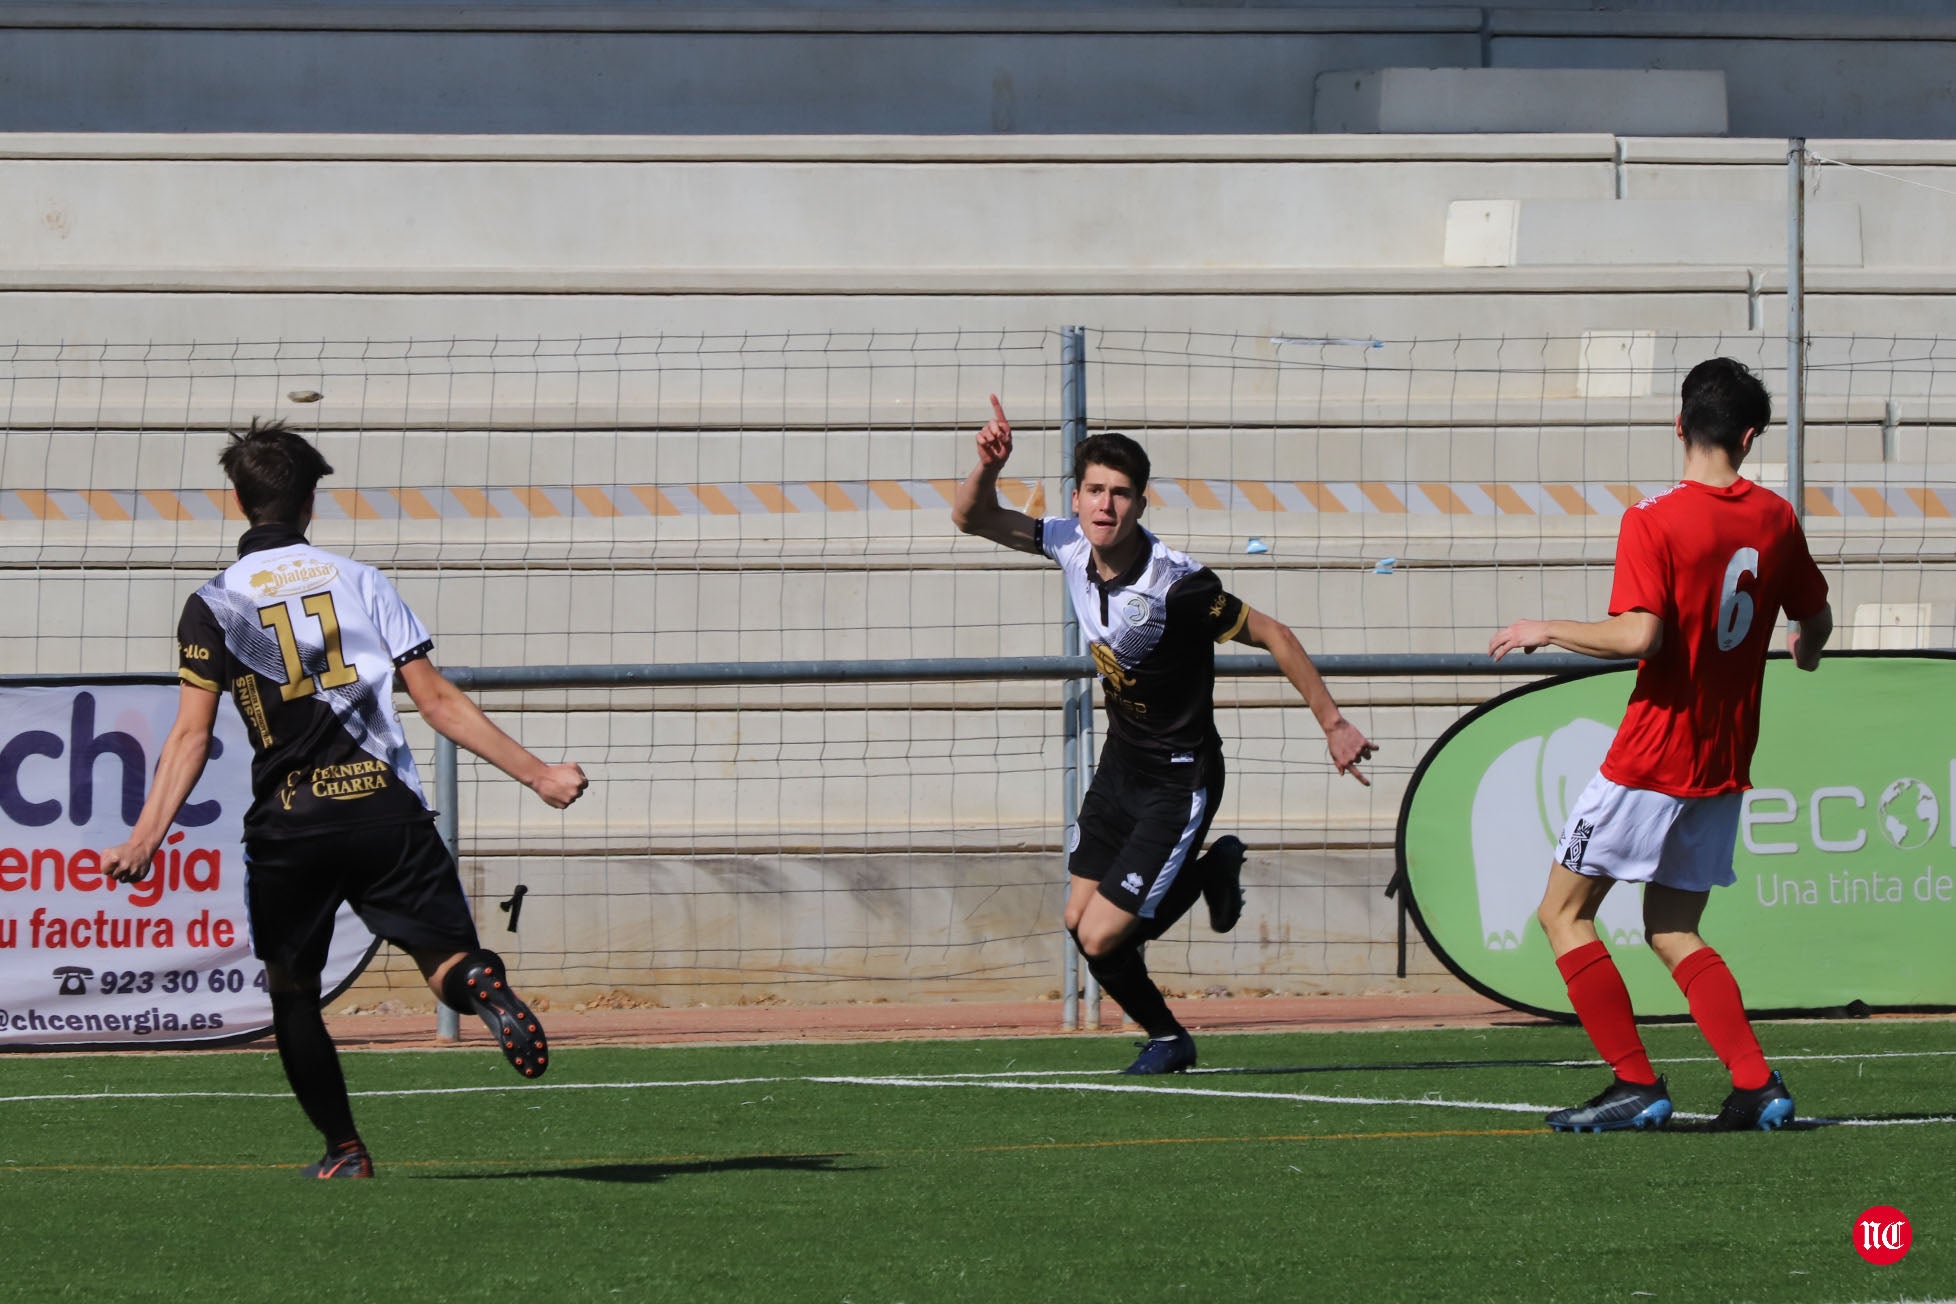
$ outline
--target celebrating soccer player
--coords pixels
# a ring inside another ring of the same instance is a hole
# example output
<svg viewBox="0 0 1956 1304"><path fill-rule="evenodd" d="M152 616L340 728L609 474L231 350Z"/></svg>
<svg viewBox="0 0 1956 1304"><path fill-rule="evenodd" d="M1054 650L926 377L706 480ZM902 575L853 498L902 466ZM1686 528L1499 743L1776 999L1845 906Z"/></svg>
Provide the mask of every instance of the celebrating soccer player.
<svg viewBox="0 0 1956 1304"><path fill-rule="evenodd" d="M1336 770L1367 783L1357 766L1376 749L1342 714L1294 632L1225 591L1214 573L1141 529L1150 462L1140 446L1123 434L1101 433L1079 442L1074 455L1072 516L1036 520L998 503L996 481L1012 451L1012 430L995 396L992 417L977 437L978 462L960 486L952 516L959 530L1057 561L1103 683L1109 726L1098 769L1079 812L1064 921L1098 983L1149 1036L1127 1074L1162 1074L1187 1070L1198 1060L1193 1039L1172 1014L1146 969L1142 947L1177 922L1202 896L1216 932L1233 929L1245 905L1239 878L1246 848L1233 836L1223 836L1196 859L1224 788L1224 764L1213 716L1214 644L1232 639L1268 650L1323 727Z"/></svg>
<svg viewBox="0 0 1956 1304"><path fill-rule="evenodd" d="M1638 504L1623 515L1607 621L1522 620L1493 636L1491 657L1553 645L1585 655L1641 660L1626 714L1601 767L1570 811L1538 914L1578 1017L1616 1079L1591 1101L1547 1115L1556 1131L1602 1131L1663 1126L1673 1111L1666 1084L1655 1072L1635 1026L1628 991L1593 921L1615 883L1643 883L1645 938L1685 995L1693 1018L1731 1075L1733 1087L1715 1123L1724 1130L1777 1129L1793 1117L1794 1099L1762 1054L1731 971L1697 931L1712 886L1732 885L1734 844L1759 725L1764 662L1781 609L1794 620L1787 644L1800 670L1815 670L1833 627L1826 586L1790 504L1739 475L1739 469L1771 417L1765 386L1740 362L1718 357L1694 366L1683 382L1676 430L1684 446L1684 477L1674 488Z"/></svg>
<svg viewBox="0 0 1956 1304"><path fill-rule="evenodd" d="M103 853L103 869L125 883L139 881L204 769L220 695L229 689L253 745L253 800L244 819L248 914L254 951L265 963L279 1057L295 1096L328 1145L323 1159L301 1170L313 1178L371 1178L374 1165L353 1123L344 1076L320 1011L320 981L339 904L349 902L373 932L409 952L438 999L484 1019L510 1063L526 1078L540 1077L548 1064L548 1043L534 1015L514 992L501 957L481 947L454 860L434 826L391 696L396 674L431 727L530 787L554 809L571 805L587 786L579 765L543 763L495 725L428 660L433 639L380 571L307 543L315 485L333 470L314 446L281 423L254 423L233 437L219 458L250 524L238 544L239 560L188 598L179 625L180 703L143 809L126 843Z"/></svg>

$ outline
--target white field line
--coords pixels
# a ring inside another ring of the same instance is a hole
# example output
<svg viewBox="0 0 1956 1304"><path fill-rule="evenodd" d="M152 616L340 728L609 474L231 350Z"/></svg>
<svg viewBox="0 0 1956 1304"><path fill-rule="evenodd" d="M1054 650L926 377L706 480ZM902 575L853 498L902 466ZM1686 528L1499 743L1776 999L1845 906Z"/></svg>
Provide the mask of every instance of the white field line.
<svg viewBox="0 0 1956 1304"><path fill-rule="evenodd" d="M1956 1056L1956 1050L1917 1052L1885 1052L1788 1055L1773 1054L1768 1056L1770 1063L1821 1062L1849 1062L1867 1060L1932 1058L1944 1058ZM1653 1063L1672 1064L1717 1063L1715 1055L1694 1057L1653 1058ZM1558 1067L1586 1067L1598 1065L1602 1061L1593 1059L1584 1061L1559 1061L1554 1064Z"/></svg>
<svg viewBox="0 0 1956 1304"><path fill-rule="evenodd" d="M617 1091L800 1084L881 1087L940 1088L949 1087L1168 1095L1349 1106L1454 1109L1540 1114L1555 1107L1538 1104L1424 1097L1384 1097L1223 1089L1180 1085L1071 1080L1109 1071L1024 1071L988 1074L776 1076L593 1083L516 1083L488 1086L377 1090L350 1093L359 1099L583 1091ZM289 1101L286 1092L187 1092L55 1093L0 1097L0 1105L61 1102L223 1099ZM1855 1126L1915 1126L1956 1124L1956 1115L1901 1119L1815 1118L1804 1120L1812 1123ZM1845 1059L1930 1057L1945 1051L1858 1056L1811 1056L1807 1059ZM1707 1119L1713 1116L1678 1112L1678 1119ZM1211 1070L1219 1076L1230 1070ZM1587 1062L1568 1061L1574 1067Z"/></svg>
<svg viewBox="0 0 1956 1304"><path fill-rule="evenodd" d="M664 1088L758 1086L791 1083L883 1087L953 1087L1182 1095L1363 1106L1425 1106L1519 1112L1543 1112L1553 1107L1504 1102L1272 1092L1089 1081L1040 1081L975 1075L939 1076L872 1076L818 1075L801 1077L768 1077L698 1080L660 1080L619 1083L519 1084L467 1087L382 1090L351 1092L358 1099L462 1095L492 1093L543 1093L555 1091L621 1091ZM96 1092L0 1097L0 1104L90 1101L225 1099L289 1100L289 1092Z"/></svg>
<svg viewBox="0 0 1956 1304"><path fill-rule="evenodd" d="M511 1083L502 1085L438 1088L353 1091L348 1094L357 1099L511 1093L543 1093L573 1091L605 1091L662 1088L740 1086L821 1080L802 1077L752 1077L723 1079L651 1081L616 1083ZM121 1092L65 1093L0 1097L0 1104L104 1100L112 1101L225 1099L290 1101L290 1092L183 1092Z"/></svg>
<svg viewBox="0 0 1956 1304"><path fill-rule="evenodd" d="M1240 1099L1260 1099L1304 1103L1383 1107L1402 1106L1484 1110L1539 1114L1555 1107L1530 1104L1449 1099L1340 1096L1326 1094L1266 1092L1130 1083L1037 1081L1002 1079L962 1079L839 1076L813 1078L809 1081L840 1084L912 1087L952 1087L1027 1090L1151 1094Z"/></svg>
<svg viewBox="0 0 1956 1304"><path fill-rule="evenodd" d="M477 1094L509 1091L650 1089L666 1087L755 1085L789 1081L880 1082L905 1085L1024 1079L1086 1078L1116 1074L1119 1070L1004 1070L999 1071L902 1075L895 1077L761 1077L697 1080L667 1080L626 1083L532 1083L491 1086L352 1092L355 1097L380 1098L395 1096ZM98 1093L61 1093L0 1097L0 1104L101 1100L290 1099L288 1092L102 1092ZM1956 1057L1956 1050L1943 1051L1842 1054L1772 1055L1772 1063L1829 1062ZM1278 1076L1290 1066L1192 1069L1185 1077ZM1540 1061L1534 1066L1548 1068L1596 1068L1601 1060ZM1653 1058L1653 1064L1717 1063L1715 1056ZM1348 1065L1351 1071L1389 1071L1392 1064ZM1299 1071L1336 1072L1340 1066L1295 1066ZM1251 1096L1286 1098L1278 1093L1250 1092ZM1422 1065L1423 1071L1445 1071L1437 1065ZM1123 1089L1158 1089L1123 1084ZM1483 1062L1474 1062L1470 1067L1489 1067ZM1351 1103L1372 1103L1354 1098Z"/></svg>
<svg viewBox="0 0 1956 1304"><path fill-rule="evenodd" d="M1514 1102L1493 1102L1430 1097L1420 1098L1358 1097L1305 1093L1236 1091L1163 1085L1009 1080L945 1080L941 1078L879 1078L823 1077L806 1081L863 1085L928 1087L973 1087L999 1089L1076 1091L1218 1097L1371 1107L1423 1107L1542 1114L1558 1107ZM1930 1118L1895 1119L1811 1118L1802 1121L1815 1124L1873 1126L1956 1124L1956 1115ZM1676 1111L1674 1119L1701 1121L1713 1119L1715 1115Z"/></svg>

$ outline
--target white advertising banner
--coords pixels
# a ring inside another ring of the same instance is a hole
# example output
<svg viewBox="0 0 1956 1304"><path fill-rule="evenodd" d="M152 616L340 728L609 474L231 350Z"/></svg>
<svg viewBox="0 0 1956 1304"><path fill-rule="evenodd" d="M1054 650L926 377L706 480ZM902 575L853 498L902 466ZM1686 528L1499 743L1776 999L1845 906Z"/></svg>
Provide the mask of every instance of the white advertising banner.
<svg viewBox="0 0 1956 1304"><path fill-rule="evenodd" d="M270 1007L262 966L250 953L240 826L249 801L251 749L241 723L228 702L220 706L210 762L142 882L119 884L101 872L100 852L128 838L177 707L177 684L146 680L0 687L0 1049L152 1048L245 1040L270 1030ZM322 984L328 997L353 981L373 951L376 941L351 911L342 906Z"/></svg>

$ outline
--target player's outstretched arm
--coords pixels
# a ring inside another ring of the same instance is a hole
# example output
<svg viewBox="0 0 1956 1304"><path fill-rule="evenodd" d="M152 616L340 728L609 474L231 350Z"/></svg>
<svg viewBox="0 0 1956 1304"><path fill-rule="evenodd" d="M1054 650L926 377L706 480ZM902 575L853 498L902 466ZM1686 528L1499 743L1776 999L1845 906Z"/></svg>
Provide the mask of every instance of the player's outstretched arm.
<svg viewBox="0 0 1956 1304"><path fill-rule="evenodd" d="M1369 761L1376 751L1376 746L1345 718L1296 634L1285 624L1245 606L1245 621L1235 640L1269 651L1284 675L1303 698L1326 735L1328 748L1338 773L1349 774L1367 787L1370 781L1358 768L1358 762Z"/></svg>
<svg viewBox="0 0 1956 1304"><path fill-rule="evenodd" d="M1523 620L1514 622L1491 638L1488 655L1497 662L1513 650L1528 653L1540 647L1557 646L1582 655L1608 659L1649 659L1663 646L1663 625L1658 615L1642 610L1629 610L1595 623L1560 620Z"/></svg>
<svg viewBox="0 0 1956 1304"><path fill-rule="evenodd" d="M589 784L580 766L570 762L547 764L502 730L467 696L426 659L417 659L400 668L400 676L417 709L437 732L531 788L551 807L561 809L576 801Z"/></svg>
<svg viewBox="0 0 1956 1304"><path fill-rule="evenodd" d="M994 415L977 436L978 463L959 486L951 517L958 529L1020 551L1040 553L1036 523L1029 515L998 505L997 480L1012 451L1012 429L995 394L990 399Z"/></svg>
<svg viewBox="0 0 1956 1304"><path fill-rule="evenodd" d="M1787 636L1787 645L1797 668L1810 672L1818 669L1824 649L1835 629L1830 604L1824 604L1815 615L1796 621Z"/></svg>
<svg viewBox="0 0 1956 1304"><path fill-rule="evenodd" d="M101 853L102 870L112 878L124 882L137 882L149 872L156 852L206 766L220 694L186 684L180 686L179 711L162 749L143 808L126 842Z"/></svg>

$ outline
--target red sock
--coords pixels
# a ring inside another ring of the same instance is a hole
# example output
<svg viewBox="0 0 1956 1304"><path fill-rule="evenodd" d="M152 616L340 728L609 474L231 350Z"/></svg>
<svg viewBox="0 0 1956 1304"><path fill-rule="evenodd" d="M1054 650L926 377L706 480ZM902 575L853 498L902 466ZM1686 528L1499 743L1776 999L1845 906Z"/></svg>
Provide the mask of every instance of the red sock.
<svg viewBox="0 0 1956 1304"><path fill-rule="evenodd" d="M1604 943L1598 940L1557 957L1557 965L1566 982L1572 1004L1587 1035L1620 1080L1647 1085L1658 1079L1634 1023L1634 1014L1627 989Z"/></svg>
<svg viewBox="0 0 1956 1304"><path fill-rule="evenodd" d="M1685 995L1694 1021L1728 1070L1736 1088L1750 1090L1766 1085L1771 1072L1746 1014L1738 985L1718 952L1707 946L1690 954L1673 969L1673 979Z"/></svg>

